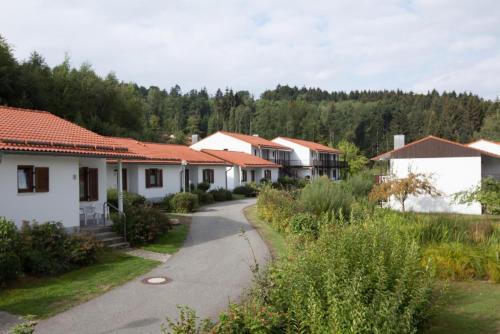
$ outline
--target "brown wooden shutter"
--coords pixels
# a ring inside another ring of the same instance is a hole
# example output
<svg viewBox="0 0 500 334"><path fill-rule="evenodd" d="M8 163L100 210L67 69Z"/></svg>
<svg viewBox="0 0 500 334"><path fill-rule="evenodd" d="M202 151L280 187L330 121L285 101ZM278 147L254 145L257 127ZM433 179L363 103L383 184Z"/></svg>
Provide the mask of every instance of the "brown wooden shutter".
<svg viewBox="0 0 500 334"><path fill-rule="evenodd" d="M89 201L97 201L98 199L98 169L96 168L89 168L88 171L88 195Z"/></svg>
<svg viewBox="0 0 500 334"><path fill-rule="evenodd" d="M159 187L163 187L163 172L162 174L163 170L161 169L157 169L157 173L158 173L157 175L158 179L157 184Z"/></svg>
<svg viewBox="0 0 500 334"><path fill-rule="evenodd" d="M150 188L151 186L150 181L150 177L151 171L150 169L146 169L145 172L145 179L146 177L145 184L146 188Z"/></svg>
<svg viewBox="0 0 500 334"><path fill-rule="evenodd" d="M49 168L45 167L36 167L35 170L35 192L48 192L49 190Z"/></svg>
<svg viewBox="0 0 500 334"><path fill-rule="evenodd" d="M214 170L212 169L209 170L210 172L209 171L210 175L210 183L212 183L213 185L214 181Z"/></svg>

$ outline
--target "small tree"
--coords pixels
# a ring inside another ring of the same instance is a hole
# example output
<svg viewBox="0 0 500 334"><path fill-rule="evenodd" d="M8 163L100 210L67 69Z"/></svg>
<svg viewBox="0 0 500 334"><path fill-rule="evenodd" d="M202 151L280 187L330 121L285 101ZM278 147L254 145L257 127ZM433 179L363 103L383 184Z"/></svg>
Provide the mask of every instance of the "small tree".
<svg viewBox="0 0 500 334"><path fill-rule="evenodd" d="M482 180L480 184L474 188L468 191L460 192L455 195L455 200L459 203L463 204L477 201L483 206L485 213L492 214L500 214L500 181L490 177Z"/></svg>
<svg viewBox="0 0 500 334"><path fill-rule="evenodd" d="M442 194L433 186L431 176L421 173L416 173L410 172L406 178L397 178L393 175L389 177L390 178L374 186L369 196L371 200L379 202L380 201L387 201L390 197L394 197L401 205L403 213L406 210L405 203L409 196L413 195L414 196L426 194L433 196L438 196Z"/></svg>
<svg viewBox="0 0 500 334"><path fill-rule="evenodd" d="M361 152L359 148L353 143L346 140L343 140L338 143L338 149L342 152L342 156L345 158L348 163L349 167L348 169L349 175L354 175L358 173L364 169L370 160L364 156Z"/></svg>

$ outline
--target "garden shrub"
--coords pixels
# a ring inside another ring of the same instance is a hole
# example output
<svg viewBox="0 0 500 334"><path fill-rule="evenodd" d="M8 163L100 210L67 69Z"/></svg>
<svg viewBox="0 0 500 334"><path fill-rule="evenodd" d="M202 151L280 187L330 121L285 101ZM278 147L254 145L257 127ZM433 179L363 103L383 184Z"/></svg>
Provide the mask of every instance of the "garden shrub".
<svg viewBox="0 0 500 334"><path fill-rule="evenodd" d="M255 196L256 194L256 189L253 187L249 185L245 184L246 185L239 186L235 188L234 187L233 193L236 194L243 195L247 197Z"/></svg>
<svg viewBox="0 0 500 334"><path fill-rule="evenodd" d="M199 190L203 192L205 192L209 190L211 186L211 184L206 182L200 182L202 183L198 183L197 188L197 190Z"/></svg>
<svg viewBox="0 0 500 334"><path fill-rule="evenodd" d="M192 192L197 195L200 204L211 204L215 202L214 197L212 193L206 192L198 189Z"/></svg>
<svg viewBox="0 0 500 334"><path fill-rule="evenodd" d="M374 176L369 171L365 171L355 175L351 176L345 180L341 181L342 187L356 199L367 198L374 185Z"/></svg>
<svg viewBox="0 0 500 334"><path fill-rule="evenodd" d="M344 188L325 177L321 177L312 181L301 190L299 200L305 210L318 216L324 213L329 213L333 214L341 212L345 217L350 214L351 207L353 200L352 195L344 189Z"/></svg>
<svg viewBox="0 0 500 334"><path fill-rule="evenodd" d="M145 205L128 206L125 210L126 218L126 225L127 241L133 246L140 245L154 240L169 230L171 226L167 215L155 207ZM114 230L119 234L123 234L124 228L124 219L114 213L113 218L114 223L113 226Z"/></svg>
<svg viewBox="0 0 500 334"><path fill-rule="evenodd" d="M170 203L173 211L179 213L188 213L196 211L199 206L198 195L191 193L177 193L171 198Z"/></svg>
<svg viewBox="0 0 500 334"><path fill-rule="evenodd" d="M124 191L123 192L123 200L124 208L132 206L142 205L146 203L146 198L142 196L137 194ZM118 193L116 189L109 189L107 193L107 201L116 207L118 207Z"/></svg>
<svg viewBox="0 0 500 334"><path fill-rule="evenodd" d="M16 227L14 223L0 216L0 285L9 280L16 278L21 271L21 260L20 255L21 247L19 235Z"/></svg>
<svg viewBox="0 0 500 334"><path fill-rule="evenodd" d="M171 201L174 195L175 194L169 194L165 196L159 204L159 208L167 212L171 212L173 210L172 206Z"/></svg>
<svg viewBox="0 0 500 334"><path fill-rule="evenodd" d="M305 179L301 178L296 178L288 176L280 176L278 179L277 183L282 187L286 189L293 189L302 188L306 186L306 185L309 181Z"/></svg>
<svg viewBox="0 0 500 334"><path fill-rule="evenodd" d="M215 201L225 201L232 200L232 192L223 188L220 188L212 190L208 193L211 193L213 196Z"/></svg>
<svg viewBox="0 0 500 334"><path fill-rule="evenodd" d="M299 213L293 216L290 220L289 229L291 233L299 235L317 237L319 232L320 219L316 216L310 213Z"/></svg>
<svg viewBox="0 0 500 334"><path fill-rule="evenodd" d="M23 272L37 276L59 274L75 268L95 262L97 253L101 249L101 244L89 235L67 234L62 224L58 222L49 222L41 224L36 223L30 224L26 222L23 225L20 233L22 242Z"/></svg>
<svg viewBox="0 0 500 334"><path fill-rule="evenodd" d="M292 193L286 191L275 189L268 185L262 187L257 198L257 210L260 217L271 224L274 229L281 232L287 231L290 219L297 213L301 211L295 200Z"/></svg>

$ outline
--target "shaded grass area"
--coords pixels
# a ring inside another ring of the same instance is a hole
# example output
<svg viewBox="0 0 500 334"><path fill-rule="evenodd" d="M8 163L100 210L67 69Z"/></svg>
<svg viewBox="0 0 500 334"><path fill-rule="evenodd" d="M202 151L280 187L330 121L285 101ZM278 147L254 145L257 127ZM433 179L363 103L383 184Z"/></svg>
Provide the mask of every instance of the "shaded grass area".
<svg viewBox="0 0 500 334"><path fill-rule="evenodd" d="M257 206L253 205L245 209L244 212L246 218L257 230L270 249L273 258L283 258L286 254L287 248L285 238L284 236L272 228L270 224L261 219L258 215L257 210Z"/></svg>
<svg viewBox="0 0 500 334"><path fill-rule="evenodd" d="M189 231L189 224L181 224L175 225L166 233L158 238L153 242L149 244L140 247L145 250L160 253L168 254L172 254L176 252L181 248L184 243Z"/></svg>
<svg viewBox="0 0 500 334"><path fill-rule="evenodd" d="M456 333L471 334L500 333L500 284L489 283L482 281L472 281L470 282L455 282L447 283L446 289L434 316L430 321L427 329L423 332L427 334Z"/></svg>
<svg viewBox="0 0 500 334"><path fill-rule="evenodd" d="M160 263L159 262L132 256L123 253L107 251L100 255L97 263L92 265L69 272L56 277L44 278L25 278L6 288L0 290L0 310L19 315L34 315L39 319L47 318L104 293L117 286L121 285L130 280L149 271Z"/></svg>

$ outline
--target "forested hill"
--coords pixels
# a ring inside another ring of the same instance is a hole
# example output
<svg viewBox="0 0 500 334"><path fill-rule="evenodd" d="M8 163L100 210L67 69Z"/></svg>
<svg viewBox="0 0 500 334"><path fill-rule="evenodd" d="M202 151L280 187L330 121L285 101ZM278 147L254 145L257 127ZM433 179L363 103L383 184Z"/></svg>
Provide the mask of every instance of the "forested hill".
<svg viewBox="0 0 500 334"><path fill-rule="evenodd" d="M12 51L6 42L0 39L0 104L46 110L104 135L126 136L155 141L168 141L173 134L177 141L183 141L188 134L197 133L204 136L220 129L238 132L256 134L268 138L280 135L307 139L334 145L344 138L356 143L369 157L391 148L393 134L404 133L409 141L431 134L465 143L479 136L500 141L500 103L485 100L475 95L451 93L440 94L434 91L427 94L417 94L399 91L374 91L330 92L316 88L301 88L282 86L265 91L258 99L245 91L219 90L212 96L204 89L182 92L179 86L168 89L153 87L146 88L132 83L121 82L113 73L103 78L98 76L87 63L75 69L68 60L52 68L47 65L41 55L34 53L28 60L20 61L14 58Z"/></svg>

